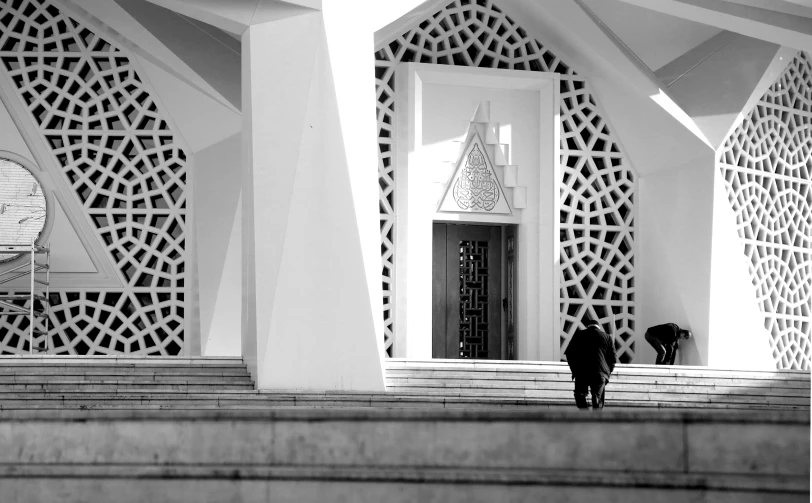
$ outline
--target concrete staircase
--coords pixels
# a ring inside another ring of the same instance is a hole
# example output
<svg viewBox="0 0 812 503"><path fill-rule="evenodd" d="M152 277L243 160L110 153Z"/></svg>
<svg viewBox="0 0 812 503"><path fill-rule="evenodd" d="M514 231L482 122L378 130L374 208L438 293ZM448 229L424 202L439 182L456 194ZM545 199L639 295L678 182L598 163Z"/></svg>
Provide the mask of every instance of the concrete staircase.
<svg viewBox="0 0 812 503"><path fill-rule="evenodd" d="M387 393L257 392L240 358L0 357L0 501L126 502L149 501L198 502L332 501L443 502L527 501L676 502L797 502L809 500L809 374L801 372L736 373L699 369L667 369L633 365L619 367L611 385L610 408L598 413L574 410L568 371L558 364L435 361L423 362L387 361Z"/></svg>
<svg viewBox="0 0 812 503"><path fill-rule="evenodd" d="M43 356L37 357L1 356L0 361L0 410L18 409L159 408L163 406L216 407L220 394L239 393L255 394L253 382L241 358L122 357L118 356L71 357Z"/></svg>
<svg viewBox="0 0 812 503"><path fill-rule="evenodd" d="M703 502L772 503L805 502L809 500L809 415L796 412L666 411L651 409L589 413L575 410L517 411L471 410L321 409L294 408L269 410L177 411L97 410L0 411L0 492L3 502L131 502L156 501L189 502L462 502L525 501L637 503L699 501Z"/></svg>
<svg viewBox="0 0 812 503"><path fill-rule="evenodd" d="M346 392L256 391L242 358L155 358L106 356L85 358L44 356L36 357L0 356L0 410L59 409L263 409L274 407L293 407L460 408L541 409L574 407L573 386L566 364L548 363L441 360L418 361L386 360L387 393ZM683 367L666 368L641 365L619 365L607 389L607 406L613 408L642 408L810 410L810 373L798 371L742 372Z"/></svg>
<svg viewBox="0 0 812 503"><path fill-rule="evenodd" d="M766 371L735 371L683 366L667 367L648 365L617 365L606 391L606 405L613 407L655 407L660 408L810 410L810 372L786 370ZM477 398L483 403L511 400L528 405L539 404L573 406L573 384L567 363L501 362L449 360L426 360L422 361L390 359L386 363L386 383L388 391L403 396L445 397L451 399Z"/></svg>

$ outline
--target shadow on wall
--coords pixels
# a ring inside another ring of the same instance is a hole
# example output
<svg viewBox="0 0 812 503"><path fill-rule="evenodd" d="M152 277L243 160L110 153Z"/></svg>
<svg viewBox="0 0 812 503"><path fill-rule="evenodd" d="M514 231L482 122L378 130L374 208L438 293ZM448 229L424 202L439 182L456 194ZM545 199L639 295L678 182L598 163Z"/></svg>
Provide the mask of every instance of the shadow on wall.
<svg viewBox="0 0 812 503"><path fill-rule="evenodd" d="M706 365L708 362L702 362L701 356L697 345L695 337L688 340L681 340L679 349L678 350L677 361L682 365L697 365L693 363L688 362L700 362L699 365Z"/></svg>
<svg viewBox="0 0 812 503"><path fill-rule="evenodd" d="M237 109L241 109L241 42L221 30L178 14L173 11L144 0L116 0L117 4L121 7L190 67L233 106Z"/></svg>

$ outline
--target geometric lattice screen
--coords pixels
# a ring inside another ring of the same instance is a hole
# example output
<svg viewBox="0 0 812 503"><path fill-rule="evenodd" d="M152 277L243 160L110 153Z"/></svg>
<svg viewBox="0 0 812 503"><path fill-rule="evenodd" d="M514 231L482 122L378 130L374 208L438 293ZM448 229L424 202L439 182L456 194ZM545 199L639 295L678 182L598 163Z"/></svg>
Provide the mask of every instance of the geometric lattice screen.
<svg viewBox="0 0 812 503"><path fill-rule="evenodd" d="M624 160L588 88L588 83L507 15L491 0L453 0L401 35L385 41L376 47L377 120L378 124L381 246L384 293L385 348L390 357L395 339L393 331L394 259L394 194L397 168L392 153L395 112L394 71L399 63L410 62L556 73L560 74L561 116L562 120L561 143L562 179L560 183L561 199L561 343L562 353L586 313L608 325L615 313L618 355L622 362L632 362L635 352L634 215L636 179Z"/></svg>
<svg viewBox="0 0 812 503"><path fill-rule="evenodd" d="M744 245L752 281L756 288L760 307L765 316L765 325L771 336L773 355L778 368L809 369L812 356L812 238L812 113L812 61L808 54L799 53L781 76L760 99L753 110L727 139L719 154L718 160L731 206L736 214L739 235Z"/></svg>
<svg viewBox="0 0 812 503"><path fill-rule="evenodd" d="M625 162L583 81L561 79L561 135L562 179L560 183L561 201L561 279L562 353L587 308L592 317L607 325L614 315L618 358L623 363L631 363L635 355L635 295L634 230L636 178Z"/></svg>
<svg viewBox="0 0 812 503"><path fill-rule="evenodd" d="M50 352L65 354L99 354L132 353L159 355L178 355L183 345L186 156L125 51L45 0L0 1L0 60L31 120L49 149L64 181L71 189L126 286L122 291L62 291L52 294ZM27 318L0 319L0 353L27 353Z"/></svg>

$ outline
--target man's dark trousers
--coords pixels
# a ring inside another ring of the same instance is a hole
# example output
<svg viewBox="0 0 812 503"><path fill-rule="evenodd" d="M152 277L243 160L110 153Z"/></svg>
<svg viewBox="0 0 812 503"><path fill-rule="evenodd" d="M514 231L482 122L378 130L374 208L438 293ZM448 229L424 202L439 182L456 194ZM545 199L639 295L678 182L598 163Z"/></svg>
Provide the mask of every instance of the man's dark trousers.
<svg viewBox="0 0 812 503"><path fill-rule="evenodd" d="M664 344L657 338L653 336L647 331L644 336L646 341L654 348L657 354L655 365L673 365L675 360L676 348L674 344Z"/></svg>
<svg viewBox="0 0 812 503"><path fill-rule="evenodd" d="M579 409L588 409L587 399L587 395L591 389L592 401L592 405L593 409L602 409L604 405L605 391L605 386L609 380L600 375L595 376L585 377L575 376L575 392L574 392L576 404Z"/></svg>

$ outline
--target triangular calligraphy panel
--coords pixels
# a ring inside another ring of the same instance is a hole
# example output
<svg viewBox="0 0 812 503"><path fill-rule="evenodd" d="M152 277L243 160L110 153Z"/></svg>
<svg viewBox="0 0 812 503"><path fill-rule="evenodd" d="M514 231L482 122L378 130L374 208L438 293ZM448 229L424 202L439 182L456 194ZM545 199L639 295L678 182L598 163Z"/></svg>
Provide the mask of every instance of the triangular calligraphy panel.
<svg viewBox="0 0 812 503"><path fill-rule="evenodd" d="M438 212L469 213L500 214L513 214L510 208L483 141L479 134L475 131L469 136L467 145L458 161L453 175L446 188L445 193L438 208Z"/></svg>

